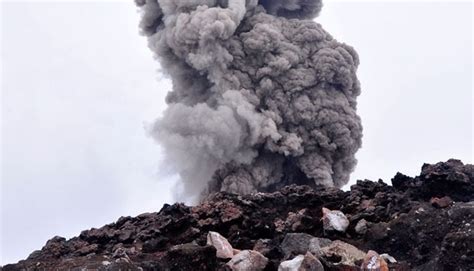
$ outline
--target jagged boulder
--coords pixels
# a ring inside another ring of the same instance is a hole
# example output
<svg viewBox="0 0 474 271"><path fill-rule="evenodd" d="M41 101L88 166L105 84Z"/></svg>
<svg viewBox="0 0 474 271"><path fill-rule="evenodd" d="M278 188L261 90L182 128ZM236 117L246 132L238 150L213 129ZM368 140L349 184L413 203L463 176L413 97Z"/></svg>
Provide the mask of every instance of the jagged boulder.
<svg viewBox="0 0 474 271"><path fill-rule="evenodd" d="M324 271L324 268L320 261L315 256L308 252L304 255L299 255L297 256L291 260L289 260L282 262L278 268L278 271Z"/></svg>
<svg viewBox="0 0 474 271"><path fill-rule="evenodd" d="M216 232L210 231L207 236L207 245L209 245L213 246L216 250L216 257L225 259L232 258L234 255L234 250L228 241L228 240L218 233Z"/></svg>

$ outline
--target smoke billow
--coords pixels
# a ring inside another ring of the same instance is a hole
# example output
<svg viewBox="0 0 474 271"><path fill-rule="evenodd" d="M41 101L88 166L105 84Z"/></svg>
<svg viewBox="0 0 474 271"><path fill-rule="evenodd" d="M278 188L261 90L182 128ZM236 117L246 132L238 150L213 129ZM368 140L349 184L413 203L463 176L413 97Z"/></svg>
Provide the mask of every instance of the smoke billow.
<svg viewBox="0 0 474 271"><path fill-rule="evenodd" d="M360 86L356 76L356 70L359 63L358 56L352 47L336 41L313 20L322 8L321 0L135 0L142 12L141 30L148 38L150 47L173 82L173 88L167 95L168 106L163 116L154 123L150 133L165 149L167 160L181 177L184 185L184 197L203 195L217 191L225 191L243 194L259 191L269 191L290 183L308 183L339 187L347 183L356 164L355 153L361 147L362 128L360 119L356 113L356 99L360 92Z"/></svg>

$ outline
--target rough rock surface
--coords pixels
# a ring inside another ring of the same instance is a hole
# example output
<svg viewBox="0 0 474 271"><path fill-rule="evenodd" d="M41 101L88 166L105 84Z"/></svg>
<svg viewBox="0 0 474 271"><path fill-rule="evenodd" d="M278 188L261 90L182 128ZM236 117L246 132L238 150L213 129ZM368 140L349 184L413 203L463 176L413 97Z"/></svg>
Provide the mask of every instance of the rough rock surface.
<svg viewBox="0 0 474 271"><path fill-rule="evenodd" d="M33 252L27 259L15 264L4 266L2 270L102 270L229 270L228 259L216 258L216 249L206 244L208 232L213 231L225 236L234 249L257 251L268 259L264 270L277 270L282 261L289 260L298 255L285 255L282 243L289 233L308 234L301 241L302 246L317 248L321 251L309 251L319 260L326 270L360 270L363 260L345 261L340 253L324 253L331 244L350 244L366 254L370 249L381 255L387 253L395 258L396 262L387 262L389 270L474 270L474 166L464 165L456 159L434 165L424 165L420 176L413 178L400 174L396 175L390 186L382 182L359 181L346 192L333 188L298 186L289 186L272 193L260 193L244 196L222 193L214 194L198 206L189 207L182 204L166 205L157 213L148 213L133 217L121 217L115 222L98 229L90 229L69 240L59 237L51 238L41 250ZM322 207L343 212L350 222L346 232L324 231L322 219ZM440 199L446 196L453 200L441 208L429 202L434 198ZM356 225L364 218L364 231L356 230ZM306 241L314 237L319 238L317 246Z"/></svg>
<svg viewBox="0 0 474 271"><path fill-rule="evenodd" d="M323 216L322 221L323 219L323 228L327 231L334 231L345 232L347 228L349 225L349 221L345 215L340 211L335 210L330 210L326 208L322 208Z"/></svg>
<svg viewBox="0 0 474 271"><path fill-rule="evenodd" d="M312 253L308 252L304 255L299 255L291 260L285 261L283 261L280 265L278 269L278 271L320 271L324 270L324 268L321 263Z"/></svg>
<svg viewBox="0 0 474 271"><path fill-rule="evenodd" d="M243 250L234 256L227 264L233 271L260 271L264 270L268 262L268 259L260 253L252 250Z"/></svg>
<svg viewBox="0 0 474 271"><path fill-rule="evenodd" d="M231 258L234 256L234 252L232 247L228 241L227 239L226 239L218 233L210 231L208 234L207 239L207 245L209 245L213 246L216 250L216 257L226 259Z"/></svg>

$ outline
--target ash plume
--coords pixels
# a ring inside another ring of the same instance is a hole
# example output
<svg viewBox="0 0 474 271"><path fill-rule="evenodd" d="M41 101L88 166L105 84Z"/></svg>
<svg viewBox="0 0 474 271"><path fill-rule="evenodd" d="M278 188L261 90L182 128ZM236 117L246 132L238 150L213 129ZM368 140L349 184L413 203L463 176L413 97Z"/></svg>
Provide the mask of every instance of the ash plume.
<svg viewBox="0 0 474 271"><path fill-rule="evenodd" d="M259 191L270 191L291 183L319 184L338 188L347 183L356 164L355 153L361 147L362 128L360 119L356 113L356 99L360 92L360 85L355 73L360 59L353 48L337 41L313 20L319 13L323 4L318 0L135 0L142 13L141 32L148 37L149 45L166 73L172 78L173 86L167 97L168 107L161 118L156 121L150 131L153 138L164 147L167 159L183 181L183 197L204 196L217 190L243 194Z"/></svg>

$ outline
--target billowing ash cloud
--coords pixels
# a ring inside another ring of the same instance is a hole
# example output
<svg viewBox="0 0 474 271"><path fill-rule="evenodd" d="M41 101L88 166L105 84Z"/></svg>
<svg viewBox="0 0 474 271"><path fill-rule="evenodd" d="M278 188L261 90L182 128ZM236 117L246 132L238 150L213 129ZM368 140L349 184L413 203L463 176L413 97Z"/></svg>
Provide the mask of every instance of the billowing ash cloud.
<svg viewBox="0 0 474 271"><path fill-rule="evenodd" d="M337 42L312 19L321 11L321 0L136 0L142 12L141 30L148 38L150 47L173 82L173 88L167 96L168 107L163 116L155 122L150 133L165 149L167 160L181 176L184 184L184 197L203 195L216 191L226 191L244 194L259 191L269 191L290 183L318 184L340 187L349 181L349 176L356 164L355 153L361 147L362 127L356 112L356 97L361 93L356 71L359 61L353 47Z"/></svg>

